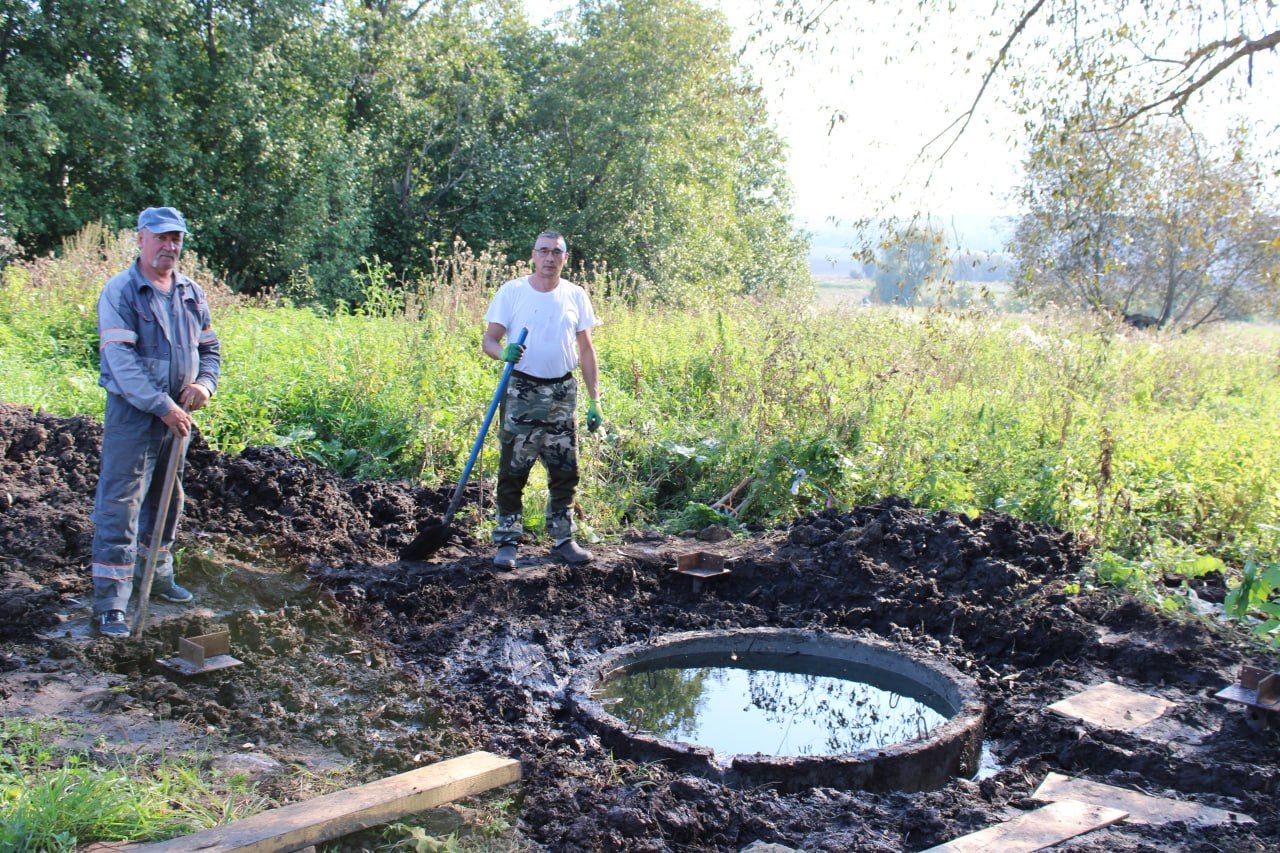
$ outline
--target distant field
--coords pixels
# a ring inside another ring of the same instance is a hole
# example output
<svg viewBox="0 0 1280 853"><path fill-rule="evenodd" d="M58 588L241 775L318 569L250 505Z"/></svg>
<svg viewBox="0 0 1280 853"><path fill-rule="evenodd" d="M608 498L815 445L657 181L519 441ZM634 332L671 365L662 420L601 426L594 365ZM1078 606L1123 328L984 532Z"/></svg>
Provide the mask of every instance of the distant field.
<svg viewBox="0 0 1280 853"><path fill-rule="evenodd" d="M847 276L824 276L814 275L813 278L816 294L815 304L822 307L829 307L860 304L870 294L873 284L869 279L854 279Z"/></svg>
<svg viewBox="0 0 1280 853"><path fill-rule="evenodd" d="M815 290L815 305L822 307L858 306L862 304L872 291L874 284L872 280L841 275L811 274ZM953 282L949 286L947 304L964 304L978 302L988 302L988 306L1013 311L1021 310L1021 306L1014 302L1011 288L1007 282Z"/></svg>

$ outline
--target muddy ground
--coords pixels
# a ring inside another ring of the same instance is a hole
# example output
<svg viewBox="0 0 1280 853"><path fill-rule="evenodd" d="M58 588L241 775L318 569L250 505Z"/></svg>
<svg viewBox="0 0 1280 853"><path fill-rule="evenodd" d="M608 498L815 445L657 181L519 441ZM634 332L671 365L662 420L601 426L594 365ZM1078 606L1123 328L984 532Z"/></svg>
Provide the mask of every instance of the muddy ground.
<svg viewBox="0 0 1280 853"><path fill-rule="evenodd" d="M979 518L923 512L900 500L797 519L789 526L711 545L638 531L597 547L595 564L575 569L547 560L545 545L529 544L515 572L490 572L486 546L464 536L426 562L400 563L394 553L414 536L416 520L441 512L448 494L398 483L345 481L280 449L252 449L234 458L211 451L198 437L191 451L181 577L198 595L196 608L157 606L157 622L142 644L92 638L87 630L90 521L101 428L89 418L60 419L0 404L0 709L5 715L51 713L105 727L114 746L249 748L311 770L344 765L354 777L371 779L479 748L521 759L526 779L516 792L518 838L532 847L556 850L737 850L757 840L808 850L917 851L1034 808L1029 796L1049 770L1245 813L1258 822L1211 827L1118 825L1077 838L1069 849L1095 851L1280 850L1280 735L1249 729L1240 711L1213 698L1245 661L1280 668L1241 637L1101 591L1074 593L1084 554L1068 535L994 512ZM612 756L567 708L562 691L570 674L604 649L675 631L761 625L876 635L934 652L977 680L988 706L987 744L996 764L978 781L958 780L935 792L875 794L818 788L788 795L766 787L739 791L665 768ZM1105 680L1173 701L1165 717L1133 732L1107 731L1049 714L1044 706ZM229 626L242 668L180 681L155 664L177 640L219 624ZM669 573L675 555L698 546L728 554L734 572L695 593L689 580ZM1222 600L1222 578L1197 582L1200 599Z"/></svg>

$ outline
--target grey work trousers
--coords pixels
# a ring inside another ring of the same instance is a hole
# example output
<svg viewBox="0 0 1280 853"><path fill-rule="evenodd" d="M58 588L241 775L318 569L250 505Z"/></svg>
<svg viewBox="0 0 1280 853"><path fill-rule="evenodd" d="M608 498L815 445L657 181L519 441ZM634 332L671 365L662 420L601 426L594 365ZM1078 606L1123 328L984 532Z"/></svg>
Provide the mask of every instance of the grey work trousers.
<svg viewBox="0 0 1280 853"><path fill-rule="evenodd" d="M158 591L172 586L174 572L171 548L183 502L181 479L186 459L180 461L173 495L161 534L153 538L153 530L169 456L177 439L160 418L132 406L122 397L108 392L101 457L101 468L92 516L95 527L92 548L93 614L114 610L126 611L135 580L142 577L150 546L159 546L153 586Z"/></svg>

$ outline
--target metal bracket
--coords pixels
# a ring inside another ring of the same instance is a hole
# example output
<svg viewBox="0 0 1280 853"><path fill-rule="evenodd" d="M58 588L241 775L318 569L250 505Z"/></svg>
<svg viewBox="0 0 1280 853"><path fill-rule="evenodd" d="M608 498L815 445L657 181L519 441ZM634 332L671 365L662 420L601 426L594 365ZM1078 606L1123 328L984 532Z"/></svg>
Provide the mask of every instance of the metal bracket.
<svg viewBox="0 0 1280 853"><path fill-rule="evenodd" d="M677 556L677 566L671 568L672 572L682 574L693 578L693 589L695 593L701 591L703 581L709 579L730 574L731 570L725 566L726 559L723 555L710 552L696 551Z"/></svg>
<svg viewBox="0 0 1280 853"><path fill-rule="evenodd" d="M179 654L175 657L157 661L161 664L184 675L192 675L240 666L242 662L230 655L229 631L224 631L179 640Z"/></svg>
<svg viewBox="0 0 1280 853"><path fill-rule="evenodd" d="M1247 706L1247 720L1254 729L1264 727L1269 722L1276 723L1280 722L1280 672L1270 672L1259 667L1243 665L1240 670L1238 683L1229 685L1216 693L1215 697Z"/></svg>

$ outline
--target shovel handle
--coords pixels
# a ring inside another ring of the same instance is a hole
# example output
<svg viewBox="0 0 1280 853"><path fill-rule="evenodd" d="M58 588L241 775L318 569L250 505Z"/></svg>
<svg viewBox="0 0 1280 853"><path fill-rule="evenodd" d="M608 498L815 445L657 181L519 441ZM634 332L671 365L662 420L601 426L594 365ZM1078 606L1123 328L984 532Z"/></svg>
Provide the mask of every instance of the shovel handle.
<svg viewBox="0 0 1280 853"><path fill-rule="evenodd" d="M133 629L133 639L140 639L144 630L160 544L163 539L170 507L175 489L178 467L187 450L191 435L190 429L187 435L174 438L165 474L164 482L150 534L151 540L139 595L139 602Z"/></svg>
<svg viewBox="0 0 1280 853"><path fill-rule="evenodd" d="M446 528L451 522L460 504L463 492L482 447L495 413L498 408L514 368L514 362L507 362L496 390L490 404L461 476L456 486L441 525ZM515 341L518 344L524 344L528 334L528 327L521 329Z"/></svg>

